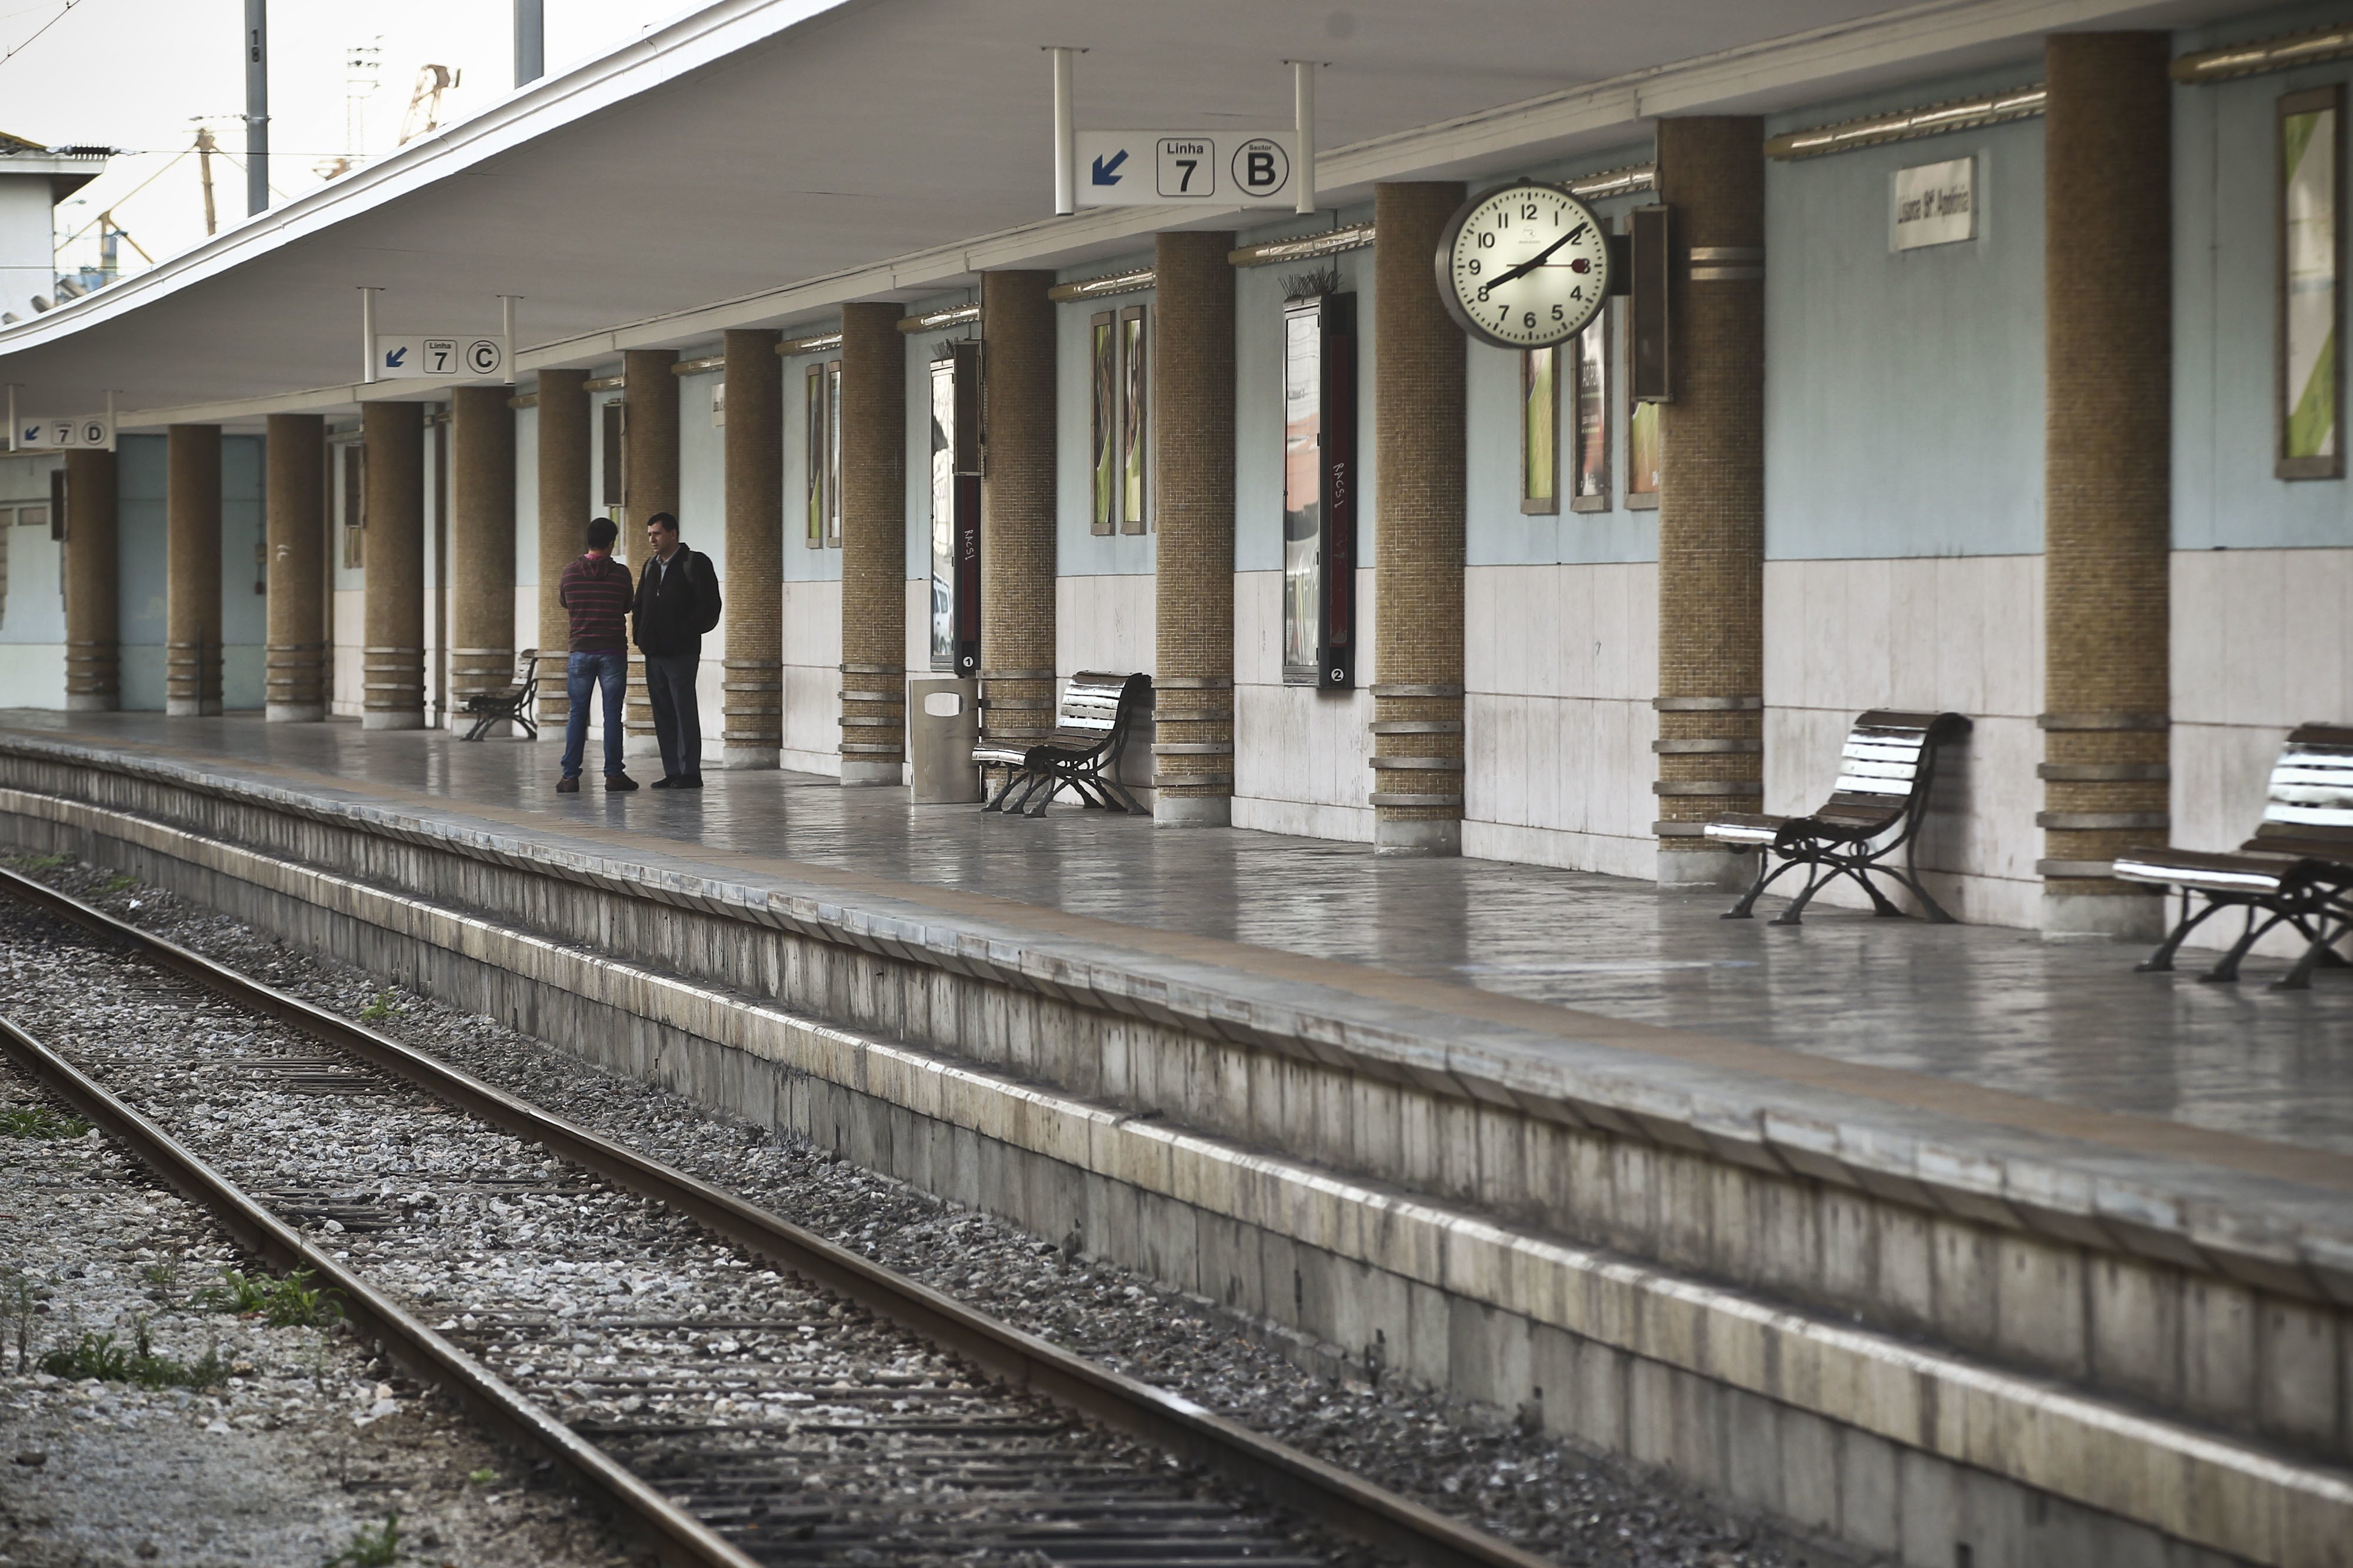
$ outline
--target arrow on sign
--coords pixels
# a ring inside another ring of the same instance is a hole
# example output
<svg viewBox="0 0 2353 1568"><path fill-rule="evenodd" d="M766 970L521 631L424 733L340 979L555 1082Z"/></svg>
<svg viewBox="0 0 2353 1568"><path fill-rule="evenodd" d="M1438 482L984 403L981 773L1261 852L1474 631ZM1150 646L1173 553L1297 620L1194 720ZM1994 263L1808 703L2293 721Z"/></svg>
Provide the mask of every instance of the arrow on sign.
<svg viewBox="0 0 2353 1568"><path fill-rule="evenodd" d="M1111 185L1118 184L1121 177L1116 172L1130 155L1126 150L1122 150L1107 161L1100 155L1092 161L1092 184L1099 185Z"/></svg>
<svg viewBox="0 0 2353 1568"><path fill-rule="evenodd" d="M398 368L403 365L408 350L405 346L386 352L385 363L387 368Z"/></svg>

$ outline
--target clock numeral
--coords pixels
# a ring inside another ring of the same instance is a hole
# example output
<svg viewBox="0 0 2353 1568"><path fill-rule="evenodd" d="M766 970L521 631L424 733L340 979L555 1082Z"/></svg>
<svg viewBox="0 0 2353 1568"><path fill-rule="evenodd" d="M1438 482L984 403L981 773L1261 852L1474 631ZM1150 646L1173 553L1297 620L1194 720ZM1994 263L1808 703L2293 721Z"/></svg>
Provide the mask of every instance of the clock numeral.
<svg viewBox="0 0 2353 1568"><path fill-rule="evenodd" d="M1491 232L1482 231L1478 234L1477 242L1481 248L1493 248L1496 242L1495 235Z"/></svg>
<svg viewBox="0 0 2353 1568"><path fill-rule="evenodd" d="M1538 210L1535 203L1527 203L1523 205L1523 218L1526 221L1532 221L1537 217Z"/></svg>
<svg viewBox="0 0 2353 1568"><path fill-rule="evenodd" d="M1565 321L1565 307L1559 303L1556 303L1551 308L1552 319L1556 321Z"/></svg>
<svg viewBox="0 0 2353 1568"><path fill-rule="evenodd" d="M1479 276L1482 264L1476 258L1472 258L1468 264L1468 272L1474 277Z"/></svg>

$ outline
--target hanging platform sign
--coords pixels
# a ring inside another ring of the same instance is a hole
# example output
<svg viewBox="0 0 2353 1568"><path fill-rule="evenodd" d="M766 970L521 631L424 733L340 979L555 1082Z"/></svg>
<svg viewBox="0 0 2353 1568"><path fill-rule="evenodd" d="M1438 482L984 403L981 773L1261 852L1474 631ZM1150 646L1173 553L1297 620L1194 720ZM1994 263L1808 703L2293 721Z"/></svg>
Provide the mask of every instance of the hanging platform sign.
<svg viewBox="0 0 2353 1568"><path fill-rule="evenodd" d="M1221 130L1209 132L1145 131L1082 131L1076 133L1076 197L1078 206L1198 205L1208 206L1293 206L1299 138L1293 130L1257 132Z"/></svg>
<svg viewBox="0 0 2353 1568"><path fill-rule="evenodd" d="M375 339L375 379L426 379L445 382L506 382L507 350L504 338L494 335L397 336L378 335Z"/></svg>
<svg viewBox="0 0 2353 1568"><path fill-rule="evenodd" d="M74 449L112 450L116 447L112 420L103 414L79 416L39 418L18 416L14 430L14 449L20 451Z"/></svg>

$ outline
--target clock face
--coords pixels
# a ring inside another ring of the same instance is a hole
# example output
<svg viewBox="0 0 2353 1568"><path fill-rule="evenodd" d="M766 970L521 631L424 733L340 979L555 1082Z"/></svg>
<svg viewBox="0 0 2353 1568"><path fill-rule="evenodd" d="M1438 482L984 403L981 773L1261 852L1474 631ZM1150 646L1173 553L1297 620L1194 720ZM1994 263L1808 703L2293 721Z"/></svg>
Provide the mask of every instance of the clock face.
<svg viewBox="0 0 2353 1568"><path fill-rule="evenodd" d="M1604 225L1582 200L1558 186L1525 182L1472 197L1441 231L1437 263L1440 294L1460 324L1472 336L1504 348L1529 349L1557 345L1581 331L1597 314L1609 293L1611 274Z"/></svg>

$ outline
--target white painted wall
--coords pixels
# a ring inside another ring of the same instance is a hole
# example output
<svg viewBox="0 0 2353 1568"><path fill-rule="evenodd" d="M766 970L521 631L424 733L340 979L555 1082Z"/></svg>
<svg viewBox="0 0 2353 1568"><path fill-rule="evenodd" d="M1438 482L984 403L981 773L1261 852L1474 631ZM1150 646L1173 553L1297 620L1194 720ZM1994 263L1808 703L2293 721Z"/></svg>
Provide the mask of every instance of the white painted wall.
<svg viewBox="0 0 2353 1568"><path fill-rule="evenodd" d="M1237 572L1235 590L1235 794L1231 809L1234 826L1345 840L1369 841L1373 836L1370 758L1377 606L1372 569L1357 573L1357 613L1361 641L1355 691L1337 693L1282 683L1280 571Z"/></svg>
<svg viewBox="0 0 2353 1568"><path fill-rule="evenodd" d="M788 581L783 584L784 714L782 767L839 778L841 622L840 582L838 576L829 579ZM808 555L829 557L838 564L839 551L807 552ZM805 548L788 535L786 553Z"/></svg>
<svg viewBox="0 0 2353 1568"><path fill-rule="evenodd" d="M2353 722L2353 548L2179 551L2172 556L2172 844L2193 849L2232 850L2252 836L2263 806L2270 768L2286 734L2302 722ZM2240 931L2237 921L2219 915L2197 934L2213 947L2228 946ZM2284 956L2302 952L2302 942L2274 938L2257 950Z"/></svg>
<svg viewBox="0 0 2353 1568"><path fill-rule="evenodd" d="M2035 720L2042 707L2042 559L2040 555L1768 562L1765 572L1765 809L1778 813L1809 812L1829 797L1843 738L1857 714L1874 707L1961 712L1975 723L1966 744L1940 756L1938 786L1918 850L1930 890L1958 920L2030 927L2039 923L2042 889L2034 870L2042 836L2033 823L2042 795L2034 769L2043 752ZM1841 882L1820 900L1867 908L1861 893Z"/></svg>
<svg viewBox="0 0 2353 1568"><path fill-rule="evenodd" d="M54 280L52 222L55 200L49 174L0 174L0 308L28 320L36 314L29 300L35 293L54 300ZM26 412L44 415L50 410L28 407ZM62 415L79 410L56 410Z"/></svg>
<svg viewBox="0 0 2353 1568"><path fill-rule="evenodd" d="M1640 563L1472 567L1466 574L1466 747L1464 854L1636 877L1655 875L1653 760L1648 745L1657 727L1649 701L1657 686L1657 565Z"/></svg>

